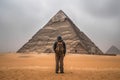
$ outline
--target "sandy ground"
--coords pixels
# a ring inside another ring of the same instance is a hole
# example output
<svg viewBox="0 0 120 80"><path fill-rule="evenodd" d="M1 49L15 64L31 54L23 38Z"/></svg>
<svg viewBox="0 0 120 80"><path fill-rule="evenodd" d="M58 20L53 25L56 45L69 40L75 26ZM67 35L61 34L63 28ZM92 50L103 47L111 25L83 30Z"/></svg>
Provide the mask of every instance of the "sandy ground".
<svg viewBox="0 0 120 80"><path fill-rule="evenodd" d="M12 53L8 54L0 54L0 80L120 80L120 56L104 56L92 55L88 55L68 54L65 56L64 65L65 69L65 73L63 74L55 74L55 61L54 54L23 54Z"/></svg>

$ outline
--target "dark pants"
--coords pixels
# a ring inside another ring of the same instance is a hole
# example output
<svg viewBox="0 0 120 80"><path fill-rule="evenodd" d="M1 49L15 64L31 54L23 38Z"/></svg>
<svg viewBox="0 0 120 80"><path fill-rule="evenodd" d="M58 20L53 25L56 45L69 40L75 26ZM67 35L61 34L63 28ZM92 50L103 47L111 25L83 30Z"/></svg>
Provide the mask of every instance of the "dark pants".
<svg viewBox="0 0 120 80"><path fill-rule="evenodd" d="M58 72L59 71L59 67L60 68L60 72L64 72L64 67L63 69L64 63L63 62L64 58L64 54L57 54L56 52L55 56L56 62L56 72Z"/></svg>

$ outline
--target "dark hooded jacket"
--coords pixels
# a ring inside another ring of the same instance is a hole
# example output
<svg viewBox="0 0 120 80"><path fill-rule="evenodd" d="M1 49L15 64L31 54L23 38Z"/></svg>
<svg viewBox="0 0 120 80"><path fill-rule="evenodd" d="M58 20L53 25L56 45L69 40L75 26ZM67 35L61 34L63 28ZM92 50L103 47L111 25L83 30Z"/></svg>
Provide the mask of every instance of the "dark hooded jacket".
<svg viewBox="0 0 120 80"><path fill-rule="evenodd" d="M59 41L63 43L64 52L63 50L64 54L66 54L66 45L64 41L63 41L61 36L59 36L58 35L57 40L54 44L53 47L54 53L57 46L57 42Z"/></svg>

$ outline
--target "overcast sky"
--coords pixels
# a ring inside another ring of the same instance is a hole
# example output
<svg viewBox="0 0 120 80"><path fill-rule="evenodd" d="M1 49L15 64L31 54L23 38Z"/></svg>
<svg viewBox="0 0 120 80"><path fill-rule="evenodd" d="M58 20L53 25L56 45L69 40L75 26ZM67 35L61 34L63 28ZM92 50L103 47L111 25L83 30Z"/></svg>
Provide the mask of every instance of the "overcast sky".
<svg viewBox="0 0 120 80"><path fill-rule="evenodd" d="M114 45L118 47L120 50L120 0L0 0L0 52L11 52L16 51L26 43L31 37L49 21L51 17L53 17L59 10L63 10L73 21L79 29L85 33L104 53L110 46Z"/></svg>

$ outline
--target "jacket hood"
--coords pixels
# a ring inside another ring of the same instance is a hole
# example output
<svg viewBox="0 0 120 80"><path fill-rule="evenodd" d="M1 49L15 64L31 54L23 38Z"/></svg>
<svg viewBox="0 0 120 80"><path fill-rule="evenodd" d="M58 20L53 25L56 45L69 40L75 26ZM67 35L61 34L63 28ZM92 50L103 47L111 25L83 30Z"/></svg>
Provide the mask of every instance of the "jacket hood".
<svg viewBox="0 0 120 80"><path fill-rule="evenodd" d="M57 41L63 41L62 37L60 36L58 36L57 39Z"/></svg>

